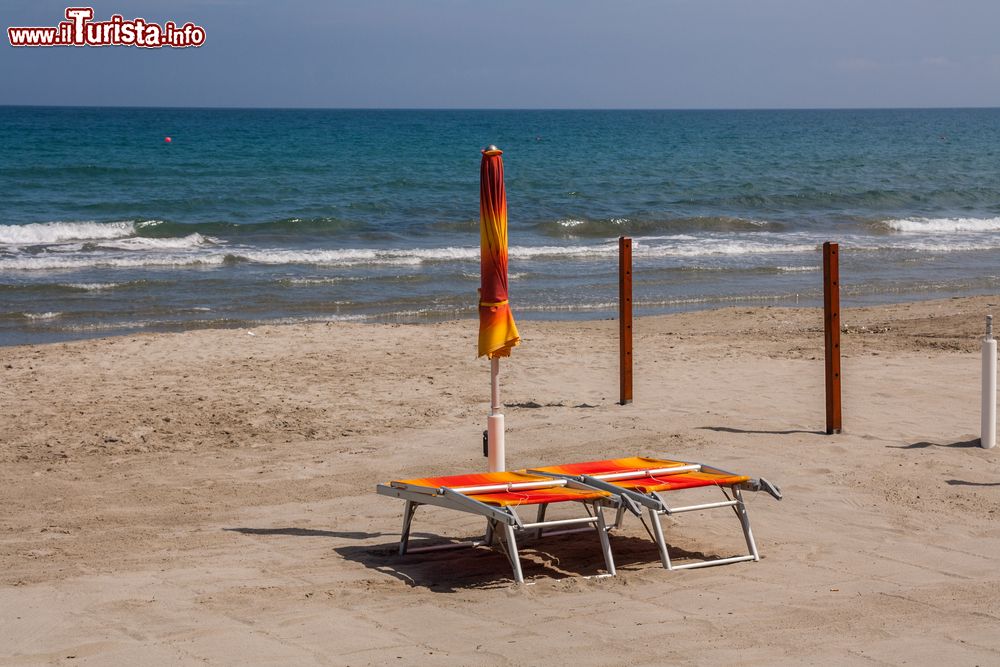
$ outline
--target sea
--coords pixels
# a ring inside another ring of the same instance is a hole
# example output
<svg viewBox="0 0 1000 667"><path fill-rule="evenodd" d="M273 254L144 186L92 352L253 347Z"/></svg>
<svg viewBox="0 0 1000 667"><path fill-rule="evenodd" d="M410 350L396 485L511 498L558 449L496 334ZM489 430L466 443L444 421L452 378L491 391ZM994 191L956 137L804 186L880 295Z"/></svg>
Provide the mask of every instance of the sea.
<svg viewBox="0 0 1000 667"><path fill-rule="evenodd" d="M839 243L843 306L850 306L1000 292L1000 109L680 111L468 110L338 110L14 107L0 107L0 345L31 344L159 331L299 322L420 322L475 318L479 280L479 166L482 148L492 143L503 149L509 216L510 300L518 322L543 319L615 318L618 305L618 237L633 238L634 308L637 316L727 306L816 306L822 302L822 243Z"/></svg>

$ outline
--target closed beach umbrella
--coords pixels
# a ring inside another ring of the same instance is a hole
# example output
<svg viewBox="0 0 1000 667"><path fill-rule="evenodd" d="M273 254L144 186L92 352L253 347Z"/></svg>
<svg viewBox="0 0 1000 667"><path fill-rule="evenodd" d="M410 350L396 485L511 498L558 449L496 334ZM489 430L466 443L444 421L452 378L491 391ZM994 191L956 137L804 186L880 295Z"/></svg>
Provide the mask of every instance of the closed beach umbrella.
<svg viewBox="0 0 1000 667"><path fill-rule="evenodd" d="M493 145L482 151L480 204L481 260L481 280L479 310L480 324L478 342L478 356L486 356L491 362L491 410L488 419L488 458L490 472L504 471L504 425L499 394L499 357L509 357L512 348L520 343L520 339L508 301L508 262L507 209L503 170L502 152Z"/></svg>

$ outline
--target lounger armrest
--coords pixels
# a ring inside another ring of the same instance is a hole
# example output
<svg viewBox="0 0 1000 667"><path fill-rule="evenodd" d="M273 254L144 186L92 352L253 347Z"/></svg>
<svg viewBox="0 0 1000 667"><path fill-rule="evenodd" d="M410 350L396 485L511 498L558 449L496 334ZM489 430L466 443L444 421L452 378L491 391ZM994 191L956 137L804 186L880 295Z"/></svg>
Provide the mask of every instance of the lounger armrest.
<svg viewBox="0 0 1000 667"><path fill-rule="evenodd" d="M783 497L779 487L764 478L752 478L748 481L738 485L741 490L756 491L764 491L776 499L780 501ZM736 476L736 474L717 468L703 465L702 469L707 472L712 472L725 475Z"/></svg>
<svg viewBox="0 0 1000 667"><path fill-rule="evenodd" d="M732 472L713 466L709 466L701 463L701 471L704 472L714 474L733 477L738 477L743 476L736 473Z"/></svg>
<svg viewBox="0 0 1000 667"><path fill-rule="evenodd" d="M779 487L764 478L754 478L738 486L743 490L747 490L755 492L762 491L766 492L777 500L782 500L783 496Z"/></svg>

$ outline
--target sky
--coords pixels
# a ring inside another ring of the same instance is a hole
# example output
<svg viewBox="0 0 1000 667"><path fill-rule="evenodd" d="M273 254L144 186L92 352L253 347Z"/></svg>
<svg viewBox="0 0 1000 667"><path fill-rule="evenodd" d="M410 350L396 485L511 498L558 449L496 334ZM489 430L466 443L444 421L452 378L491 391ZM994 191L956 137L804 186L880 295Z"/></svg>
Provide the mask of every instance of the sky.
<svg viewBox="0 0 1000 667"><path fill-rule="evenodd" d="M197 48L74 47L12 48L5 33L9 26L56 26L68 3L45 0L4 0L0 8L0 104L131 106L382 108L816 108L1000 106L1000 2L989 0L432 0L94 0L95 21L117 14L163 24L192 22L205 28L206 44Z"/></svg>

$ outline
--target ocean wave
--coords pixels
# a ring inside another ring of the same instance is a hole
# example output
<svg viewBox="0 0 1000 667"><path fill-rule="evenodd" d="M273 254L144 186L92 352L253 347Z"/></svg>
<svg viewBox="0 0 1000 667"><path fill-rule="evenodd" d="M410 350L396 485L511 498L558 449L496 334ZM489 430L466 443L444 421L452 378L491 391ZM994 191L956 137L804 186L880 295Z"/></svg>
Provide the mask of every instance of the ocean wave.
<svg viewBox="0 0 1000 667"><path fill-rule="evenodd" d="M257 250L245 249L229 253L226 257L230 260L272 265L297 264L336 266L375 265L396 265L419 264L424 260L415 251L366 249L304 250L273 249ZM440 258L447 259L448 249L443 249ZM430 257L434 256L433 251L424 251L424 255Z"/></svg>
<svg viewBox="0 0 1000 667"><path fill-rule="evenodd" d="M71 283L59 286L77 290L81 290L86 292L99 291L105 291L115 289L122 286L124 283L109 282L111 283Z"/></svg>
<svg viewBox="0 0 1000 667"><path fill-rule="evenodd" d="M882 224L891 231L911 233L951 233L974 232L988 232L1000 230L1000 217L992 218L918 218L898 219L883 221Z"/></svg>
<svg viewBox="0 0 1000 667"><path fill-rule="evenodd" d="M978 252L1000 250L1000 238L990 240L984 240L980 242L963 242L959 243L943 239L939 241L927 240L899 246L881 247L873 248L877 250L911 250L916 252L933 253Z"/></svg>
<svg viewBox="0 0 1000 667"><path fill-rule="evenodd" d="M606 219L593 220L569 218L543 222L535 225L535 229L545 235L555 237L582 237L601 238L616 237L623 234L637 235L676 232L735 232L776 231L783 228L783 224L770 221L729 216L700 216L702 217L646 218L611 217Z"/></svg>
<svg viewBox="0 0 1000 667"><path fill-rule="evenodd" d="M75 294L97 292L106 292L114 290L133 290L154 287L163 287L172 285L172 281L133 280L135 281L111 282L26 282L0 283L0 292L10 293L15 298L37 294L55 295L60 294Z"/></svg>
<svg viewBox="0 0 1000 667"><path fill-rule="evenodd" d="M409 266L454 264L459 277L478 277L479 246L451 246L424 248L346 248L324 249L256 248L244 246L216 245L213 239L196 234L176 239L130 239L98 244L86 244L72 252L67 252L67 245L52 247L43 252L23 253L0 257L0 270L31 271L97 268L192 267L232 266L254 264L270 266L297 265L340 268ZM714 258L816 256L822 241L803 234L761 234L700 236L680 234L671 236L647 237L633 240L633 253L636 258L692 260ZM956 239L945 235L901 236L845 236L839 240L846 252L892 252L937 253L974 252L1000 249L1000 236L994 235ZM511 280L533 272L532 262L567 261L615 263L618 255L618 242L593 244L511 246L507 254L519 268L511 272ZM792 259L771 262L768 270L789 273L817 270ZM319 284L340 281L342 277L319 276L288 279L287 284Z"/></svg>
<svg viewBox="0 0 1000 667"><path fill-rule="evenodd" d="M158 221L154 224L137 224L137 236L157 238L186 236L192 233L198 233L208 237L238 238L277 237L283 238L308 236L319 237L334 236L342 234L354 234L371 230L367 223L326 216L327 217L295 217L259 222L238 223L232 222L207 222L189 223Z"/></svg>
<svg viewBox="0 0 1000 667"><path fill-rule="evenodd" d="M188 237L160 247L141 246L141 252L129 253L100 252L93 248L77 254L54 252L0 258L0 270L50 270L59 269L167 267L235 265L245 263L268 265L305 265L343 267L370 266L414 266L426 263L479 263L481 250L478 246L399 249L358 248L352 249L272 249L232 248L224 250ZM721 239L696 239L692 237L672 237L662 242L637 241L634 245L636 257L692 257L708 255L773 254L814 251L817 245L771 243L743 240ZM512 246L507 254L516 261L614 259L619 251L617 242L594 245L544 246Z"/></svg>
<svg viewBox="0 0 1000 667"><path fill-rule="evenodd" d="M183 237L158 238L142 237L132 237L97 243L96 247L125 250L178 250L201 247L207 245L219 245L224 243L220 240L212 237L208 237L196 232Z"/></svg>
<svg viewBox="0 0 1000 667"><path fill-rule="evenodd" d="M618 253L618 243L613 244L560 246L514 246L509 248L508 255L513 258L520 259L555 258L583 258L613 256ZM476 247L476 258L480 250Z"/></svg>
<svg viewBox="0 0 1000 667"><path fill-rule="evenodd" d="M141 245L145 242L162 241L173 247L174 239L204 238L214 243L225 242L218 238L257 238L322 237L365 232L370 227L363 223L329 217L301 218L296 217L256 223L212 222L184 223L153 219L146 220L94 221L58 221L12 225L0 225L0 245L49 245L74 241L87 242L128 240L128 244Z"/></svg>
<svg viewBox="0 0 1000 667"><path fill-rule="evenodd" d="M720 237L698 238L690 236L677 236L635 240L633 246L635 256L662 257L689 257L721 255L730 256L744 255L804 253L814 252L819 245L814 241L804 242L798 237L791 238L786 241L772 240L741 239L729 237Z"/></svg>
<svg viewBox="0 0 1000 667"><path fill-rule="evenodd" d="M131 257L94 255L77 257L44 255L20 257L8 260L0 260L0 270L30 271L43 270L72 270L92 268L126 268L198 266L207 265L223 265L226 261L226 256L221 254L165 255L144 255Z"/></svg>
<svg viewBox="0 0 1000 667"><path fill-rule="evenodd" d="M811 272L820 270L820 266L778 266L773 269L778 272L784 273L807 272Z"/></svg>
<svg viewBox="0 0 1000 667"><path fill-rule="evenodd" d="M181 320L169 319L125 320L71 324L61 325L60 330L70 332L121 332L140 329L161 330L242 329L269 326L314 323L362 322L374 319L379 315L345 314L344 315L300 316L277 317L268 319L260 318L214 318Z"/></svg>
<svg viewBox="0 0 1000 667"><path fill-rule="evenodd" d="M278 283L283 285L306 286L325 285L340 284L350 279L346 277L334 276L333 277L311 278L288 278L277 280Z"/></svg>
<svg viewBox="0 0 1000 667"><path fill-rule="evenodd" d="M271 249L263 250L243 249L231 252L230 256L233 260L253 262L263 264L308 264L342 266L371 265L412 265L441 262L479 262L481 250L478 246L450 246L433 248L389 249L362 248L358 249L306 250ZM617 252L617 244L596 246L513 246L508 249L508 256L519 259L529 259L555 257L594 257L611 255Z"/></svg>
<svg viewBox="0 0 1000 667"><path fill-rule="evenodd" d="M761 303L787 301L796 301L800 294L720 294L718 295L700 295L661 299L635 299L632 304L638 309L653 309L674 308L682 306L719 305L742 303ZM569 312L616 311L620 304L616 301L596 301L594 302L579 302L560 304L517 304L516 311L521 312L548 313Z"/></svg>
<svg viewBox="0 0 1000 667"><path fill-rule="evenodd" d="M576 312L614 310L619 307L618 302L588 302L578 301L573 303L563 304L540 304L518 303L515 308L517 312Z"/></svg>
<svg viewBox="0 0 1000 667"><path fill-rule="evenodd" d="M11 245L41 245L59 243L70 241L92 241L127 238L133 236L136 231L135 223L131 221L101 222L90 221L78 222L56 222L35 223L20 225L0 225L0 243Z"/></svg>
<svg viewBox="0 0 1000 667"><path fill-rule="evenodd" d="M820 262L821 258L818 252L813 252L813 257L816 263L812 265L796 266L774 265L769 263L715 262L707 263L696 260L667 263L660 265L647 265L643 267L643 274L654 279L658 276L667 276L666 280L670 280L669 276L676 274L684 275L741 274L754 274L773 275L789 273L815 272L821 270Z"/></svg>
<svg viewBox="0 0 1000 667"><path fill-rule="evenodd" d="M983 196L976 190L936 190L932 192L902 189L860 189L826 190L808 187L784 192L723 193L681 198L671 203L682 206L707 207L718 210L750 210L779 212L792 210L811 211L830 209L839 210L860 208L874 210L899 210L923 203L929 197L935 200L960 201L981 201Z"/></svg>
<svg viewBox="0 0 1000 667"><path fill-rule="evenodd" d="M232 253L232 257L239 260L267 264L325 264L342 266L392 264L406 265L428 262L479 262L481 249L477 246L404 249L271 250L242 250ZM686 257L705 255L777 254L812 252L817 251L818 243L756 241L751 239L713 238L699 238L691 236L675 236L652 240L648 239L636 240L633 244L635 255L655 257L675 256ZM606 243L597 245L539 246L513 246L508 249L508 257L519 260L609 258L618 256L618 243Z"/></svg>

